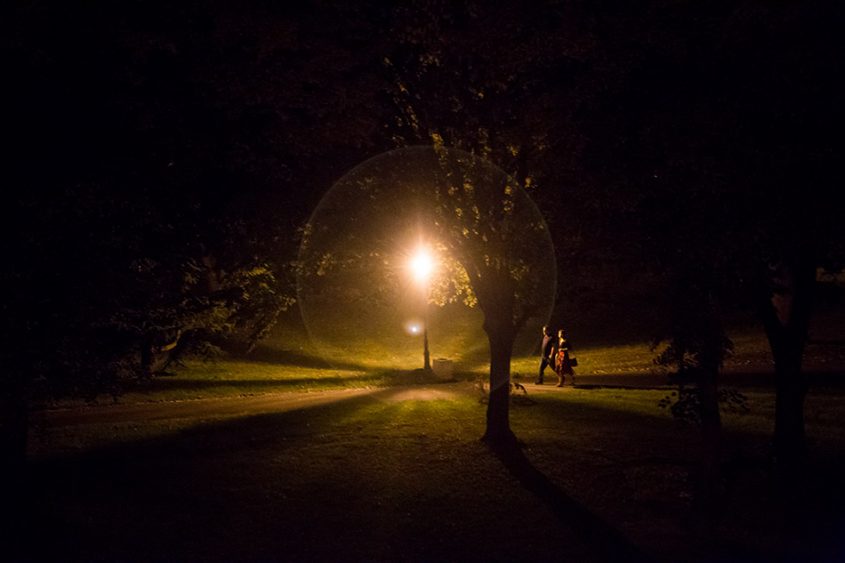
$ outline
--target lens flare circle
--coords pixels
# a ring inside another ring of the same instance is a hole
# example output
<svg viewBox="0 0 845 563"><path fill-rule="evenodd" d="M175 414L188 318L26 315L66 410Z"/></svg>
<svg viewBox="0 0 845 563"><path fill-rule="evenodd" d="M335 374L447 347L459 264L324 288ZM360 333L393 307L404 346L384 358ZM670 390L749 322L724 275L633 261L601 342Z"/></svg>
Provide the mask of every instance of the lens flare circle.
<svg viewBox="0 0 845 563"><path fill-rule="evenodd" d="M297 266L297 295L300 312L314 349L326 361L368 367L407 369L422 367L422 331L426 327L432 358L447 358L467 367L485 364L489 356L488 339L482 328L484 317L456 280L469 280L469 275L456 275L455 264L463 265L458 254L474 247L473 259L484 261L502 259L520 284L520 298L535 304L516 341L514 354L532 353L541 326L548 322L556 290L555 254L547 226L536 205L518 184L494 164L464 151L422 145L388 152L363 162L338 180L319 202L303 231ZM502 256L489 254L485 243Z"/></svg>

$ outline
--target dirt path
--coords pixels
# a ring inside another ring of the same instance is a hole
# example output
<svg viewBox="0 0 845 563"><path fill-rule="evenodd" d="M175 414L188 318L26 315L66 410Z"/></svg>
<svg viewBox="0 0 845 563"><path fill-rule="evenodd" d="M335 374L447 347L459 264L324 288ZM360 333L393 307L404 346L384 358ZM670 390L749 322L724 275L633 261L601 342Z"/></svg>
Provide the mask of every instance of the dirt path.
<svg viewBox="0 0 845 563"><path fill-rule="evenodd" d="M49 427L71 426L89 424L140 422L187 419L220 418L287 411L336 402L362 396L383 392L385 389L345 389L314 392L300 392L278 393L254 396L143 403L118 404L38 411L34 416L36 422Z"/></svg>
<svg viewBox="0 0 845 563"><path fill-rule="evenodd" d="M200 425L234 419L296 411L365 397L376 401L393 402L448 399L460 393L470 392L471 386L465 383L448 384L297 392L282 392L224 398L116 404L50 409L33 412L28 447L28 456L33 459L89 450L112 444L159 437Z"/></svg>
<svg viewBox="0 0 845 563"><path fill-rule="evenodd" d="M270 393L261 395L224 398L117 404L42 410L33 414L33 422L42 427L53 428L91 424L175 421L182 419L214 419L290 411L338 402L364 396L372 396L388 401L423 400L446 399L459 392L469 392L470 385L462 383L404 387L327 390L323 391Z"/></svg>

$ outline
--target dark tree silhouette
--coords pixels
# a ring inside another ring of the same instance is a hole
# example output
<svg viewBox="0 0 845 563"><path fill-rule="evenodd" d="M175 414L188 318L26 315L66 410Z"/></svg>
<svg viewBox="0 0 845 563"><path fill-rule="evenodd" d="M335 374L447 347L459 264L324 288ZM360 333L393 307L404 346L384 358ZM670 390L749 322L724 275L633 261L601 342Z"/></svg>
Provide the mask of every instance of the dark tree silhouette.
<svg viewBox="0 0 845 563"><path fill-rule="evenodd" d="M512 178L476 157L436 146L438 169L434 213L438 236L466 274L466 279L484 314L484 329L488 338L490 350L490 394L487 411L487 425L484 439L489 443L500 444L516 440L509 426L510 381L510 365L514 342L518 333L531 317L544 315L550 287L548 278L551 247L547 228L531 202Z"/></svg>
<svg viewBox="0 0 845 563"><path fill-rule="evenodd" d="M568 123L579 107L578 77L590 42L577 28L577 11L553 5L480 7L421 2L395 10L391 36L394 40L383 61L391 81L390 91L396 114L390 130L399 145L422 143L458 148L493 162L518 183L511 189L529 192L547 214L560 203L550 179L561 178L560 168L571 169L578 137ZM447 170L446 185L452 186L455 202L444 198L438 208L438 220L450 250L463 267L485 317L484 327L491 347L491 396L488 406L487 436L491 441L512 439L508 421L508 388L513 341L523 322L521 308L531 301L520 287L532 273L516 273L515 249L533 250L530 224L522 235L506 211L510 195L489 193L479 202L461 201L474 195L463 192L459 181L468 170ZM478 217L460 215L475 205L481 209ZM550 278L533 283L552 283ZM503 242L510 248L496 247Z"/></svg>
<svg viewBox="0 0 845 563"><path fill-rule="evenodd" d="M771 344L777 392L775 454L787 464L800 458L805 447L802 406L807 384L801 372L803 349L812 312L816 268L826 264L836 271L842 266L842 232L836 226L839 209L831 195L843 175L835 162L842 143L833 132L841 128L842 61L831 56L831 46L838 43L835 30L842 21L842 9L827 1L806 5L762 5L676 6L613 18L635 32L624 37L630 49L626 68L615 74L614 86L599 100L619 121L594 143L598 160L617 158L616 165L599 169L606 180L635 195L633 209L639 217L638 232L649 270L666 274L667 287L668 307L666 338L690 341L692 334L710 350L697 350L715 361L722 355L722 312L753 307L759 314ZM707 380L715 380L717 362L709 361Z"/></svg>
<svg viewBox="0 0 845 563"><path fill-rule="evenodd" d="M365 86L354 100L339 91L313 87L316 77L334 81L338 74L360 77L362 63L325 38L332 33L318 22L281 8L240 20L222 7L176 6L166 2L116 8L97 1L80 7L48 2L37 6L15 3L9 8L12 32L3 39L14 59L14 117L9 128L16 141L9 175L14 186L2 207L5 257L2 338L3 453L21 462L25 444L26 406L37 397L77 394L87 397L118 392L123 383L148 376L187 349L209 343L248 349L271 327L278 312L291 304L288 264L295 255L295 230L314 190L304 179L315 170L332 175L315 150L330 138L363 145L378 119L355 119L349 107L369 98ZM255 32L256 42L243 41L245 31ZM304 43L289 40L298 35L310 38ZM321 142L305 135L322 135Z"/></svg>

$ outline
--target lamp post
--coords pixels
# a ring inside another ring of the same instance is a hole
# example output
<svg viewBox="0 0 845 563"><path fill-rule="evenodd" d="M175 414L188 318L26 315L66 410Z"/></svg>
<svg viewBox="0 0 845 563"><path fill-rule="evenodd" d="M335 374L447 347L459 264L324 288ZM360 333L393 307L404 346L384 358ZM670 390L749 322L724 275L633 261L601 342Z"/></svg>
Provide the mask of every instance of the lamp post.
<svg viewBox="0 0 845 563"><path fill-rule="evenodd" d="M430 356L429 346L428 339L428 319L427 314L428 306L427 301L424 305L423 324L423 333L424 355L424 371L431 371Z"/></svg>
<svg viewBox="0 0 845 563"><path fill-rule="evenodd" d="M427 316L428 307L429 279L434 269L434 262L428 249L421 245L410 261L410 266L414 279L422 289L424 298L423 313L423 334L424 356L424 370L429 371L431 370L429 345L428 340L428 314Z"/></svg>

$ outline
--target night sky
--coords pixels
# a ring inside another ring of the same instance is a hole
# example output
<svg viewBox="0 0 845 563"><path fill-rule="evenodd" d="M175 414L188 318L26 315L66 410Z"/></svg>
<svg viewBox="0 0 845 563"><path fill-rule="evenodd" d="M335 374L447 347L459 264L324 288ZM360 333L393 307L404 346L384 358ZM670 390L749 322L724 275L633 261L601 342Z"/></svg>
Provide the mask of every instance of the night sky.
<svg viewBox="0 0 845 563"><path fill-rule="evenodd" d="M737 189L712 184L775 184L787 174L805 183L833 185L831 177L841 115L841 65L837 32L842 11L833 3L727 2L698 6L677 2L606 3L552 2L533 6L425 3L394 9L379 3L310 2L287 8L273 2L33 3L13 3L6 41L11 57L9 131L14 137L10 157L22 202L72 200L114 198L129 206L152 205L167 217L195 212L206 220L235 217L278 224L283 238L300 224L331 184L357 163L396 146L431 143L431 132L442 134L447 144L478 149L482 128L493 146L496 164L515 174L519 164L507 160L507 145L534 143L530 161L539 203L569 207L598 207L584 198L602 199L602 214L625 214L631 191L653 190L655 199L667 199L655 182L689 186L700 181L708 191ZM416 105L418 128L409 127L397 98L400 82ZM592 215L582 222L603 229ZM559 223L570 222L563 209Z"/></svg>

